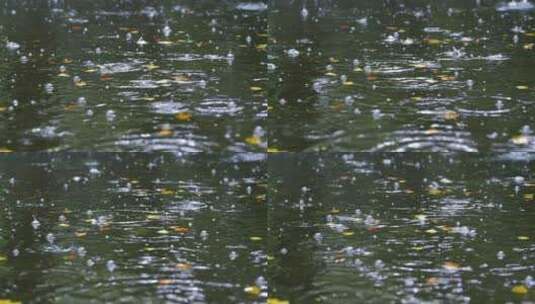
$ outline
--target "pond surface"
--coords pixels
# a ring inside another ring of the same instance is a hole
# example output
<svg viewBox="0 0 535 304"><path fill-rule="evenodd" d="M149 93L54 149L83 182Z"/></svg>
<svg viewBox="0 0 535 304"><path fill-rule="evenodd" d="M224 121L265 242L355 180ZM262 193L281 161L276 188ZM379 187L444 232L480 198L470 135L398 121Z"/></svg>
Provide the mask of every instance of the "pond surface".
<svg viewBox="0 0 535 304"><path fill-rule="evenodd" d="M268 195L269 249L270 260L268 266L270 297L296 303L515 303L535 301L535 237L533 227L535 216L534 194L535 190L534 159L528 160L509 155L504 156L421 154L278 154L269 159L269 191Z"/></svg>
<svg viewBox="0 0 535 304"><path fill-rule="evenodd" d="M18 154L0 157L0 298L27 303L247 303L265 302L267 293L266 269L267 259L266 247L265 162L262 155L249 154L226 158L202 156L180 158L170 155L138 154Z"/></svg>
<svg viewBox="0 0 535 304"><path fill-rule="evenodd" d="M264 95L267 17L265 6L261 3L247 5L238 1L103 1L28 1L0 1L0 149L13 151L40 150L154 151L213 152L229 151L238 152L262 150L266 145L264 119L268 110Z"/></svg>
<svg viewBox="0 0 535 304"><path fill-rule="evenodd" d="M269 49L268 54L270 86L269 145L271 150L388 151L534 151L533 123L535 96L533 70L535 66L535 33L534 6L531 1L453 0L437 1L298 0L294 1L274 0L269 15Z"/></svg>

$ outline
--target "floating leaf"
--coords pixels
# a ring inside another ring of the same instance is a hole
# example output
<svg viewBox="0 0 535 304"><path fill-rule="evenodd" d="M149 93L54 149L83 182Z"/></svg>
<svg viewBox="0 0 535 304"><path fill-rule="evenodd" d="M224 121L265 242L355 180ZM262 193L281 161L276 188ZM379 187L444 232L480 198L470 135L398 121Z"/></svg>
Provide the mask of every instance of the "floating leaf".
<svg viewBox="0 0 535 304"><path fill-rule="evenodd" d="M7 260L7 257L5 256L0 255L0 262L3 262Z"/></svg>
<svg viewBox="0 0 535 304"><path fill-rule="evenodd" d="M253 87L250 87L250 90L254 92L258 92L263 90L263 88L255 86L251 86Z"/></svg>
<svg viewBox="0 0 535 304"><path fill-rule="evenodd" d="M353 236L354 234L354 232L352 231L344 231L342 234L345 236Z"/></svg>
<svg viewBox="0 0 535 304"><path fill-rule="evenodd" d="M443 268L446 270L451 271L455 271L459 270L460 266L461 265L455 262L450 261L446 261L443 265Z"/></svg>
<svg viewBox="0 0 535 304"><path fill-rule="evenodd" d="M175 266L175 268L180 269L178 270L186 271L191 269L192 267L192 265L187 263L177 263Z"/></svg>
<svg viewBox="0 0 535 304"><path fill-rule="evenodd" d="M160 234L164 235L169 234L169 231L165 229L160 229L162 230L158 230L157 233Z"/></svg>
<svg viewBox="0 0 535 304"><path fill-rule="evenodd" d="M180 121L186 121L186 122L191 120L192 116L189 112L181 112L175 115L176 119Z"/></svg>
<svg viewBox="0 0 535 304"><path fill-rule="evenodd" d="M151 70L153 70L158 68L160 67L152 63L151 63L147 65L142 66L144 67L150 71Z"/></svg>
<svg viewBox="0 0 535 304"><path fill-rule="evenodd" d="M527 90L530 88L527 86L523 85L519 85L515 87L519 90Z"/></svg>
<svg viewBox="0 0 535 304"><path fill-rule="evenodd" d="M0 153L8 153L13 152L12 150L8 148L4 148L0 147Z"/></svg>
<svg viewBox="0 0 535 304"><path fill-rule="evenodd" d="M248 286L244 288L244 291L248 294L255 296L257 296L261 293L261 289L256 286Z"/></svg>
<svg viewBox="0 0 535 304"><path fill-rule="evenodd" d="M527 287L523 285L517 285L512 288L512 292L519 295L523 295L527 293L528 291Z"/></svg>
<svg viewBox="0 0 535 304"><path fill-rule="evenodd" d="M268 304L289 304L291 303L287 300L283 300L276 298L268 298L267 303Z"/></svg>
<svg viewBox="0 0 535 304"><path fill-rule="evenodd" d="M431 234L435 234L439 232L435 229L429 229L424 232Z"/></svg>
<svg viewBox="0 0 535 304"><path fill-rule="evenodd" d="M343 85L347 86L351 86L355 84L351 81L346 81L342 83L344 84Z"/></svg>
<svg viewBox="0 0 535 304"><path fill-rule="evenodd" d="M18 301L14 301L9 299L0 299L0 304L20 304L23 302Z"/></svg>
<svg viewBox="0 0 535 304"><path fill-rule="evenodd" d="M163 137L171 136L173 134L172 130L165 128L167 129L163 129L158 132L159 135Z"/></svg>
<svg viewBox="0 0 535 304"><path fill-rule="evenodd" d="M447 120L455 120L459 117L459 113L455 111L450 111L452 110L444 112L444 119Z"/></svg>
<svg viewBox="0 0 535 304"><path fill-rule="evenodd" d="M85 237L87 234L87 232L81 231L75 231L74 233L76 237L80 237L78 238Z"/></svg>
<svg viewBox="0 0 535 304"><path fill-rule="evenodd" d="M512 138L511 141L514 143L512 144L521 145L525 145L529 144L529 139L528 137L523 135L519 135Z"/></svg>
<svg viewBox="0 0 535 304"><path fill-rule="evenodd" d="M267 48L267 44L260 44L256 46L256 49L259 50L265 50Z"/></svg>
<svg viewBox="0 0 535 304"><path fill-rule="evenodd" d="M176 232L181 233L186 233L190 231L190 228L188 227L176 226L172 226L174 227L170 227Z"/></svg>
<svg viewBox="0 0 535 304"><path fill-rule="evenodd" d="M250 239L252 241L261 241L262 239L262 237L255 236L251 236Z"/></svg>
<svg viewBox="0 0 535 304"><path fill-rule="evenodd" d="M523 241L527 241L531 239L527 236L518 236L517 239Z"/></svg>

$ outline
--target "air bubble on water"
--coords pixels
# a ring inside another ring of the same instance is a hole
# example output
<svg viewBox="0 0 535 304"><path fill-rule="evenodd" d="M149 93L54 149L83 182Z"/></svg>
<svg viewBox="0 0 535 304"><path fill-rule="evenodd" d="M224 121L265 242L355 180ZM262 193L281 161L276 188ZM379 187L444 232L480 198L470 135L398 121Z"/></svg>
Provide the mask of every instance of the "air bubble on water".
<svg viewBox="0 0 535 304"><path fill-rule="evenodd" d="M37 218L34 217L32 222L31 223L32 226L34 230L36 230L40 227L40 223L37 219Z"/></svg>
<svg viewBox="0 0 535 304"><path fill-rule="evenodd" d="M115 111L114 111L110 109L111 110L107 110L106 114L106 118L108 122L111 122L115 120L116 116L116 115Z"/></svg>
<svg viewBox="0 0 535 304"><path fill-rule="evenodd" d="M9 50L16 50L20 48L20 44L16 43L17 42L8 41L6 44L6 48Z"/></svg>
<svg viewBox="0 0 535 304"><path fill-rule="evenodd" d="M375 268L377 268L379 270L384 268L385 264L381 259L377 259L379 260L376 260L374 264Z"/></svg>
<svg viewBox="0 0 535 304"><path fill-rule="evenodd" d="M306 19L307 18L309 14L308 10L304 7L303 7L300 13L303 19Z"/></svg>
<svg viewBox="0 0 535 304"><path fill-rule="evenodd" d="M113 272L115 271L117 267L116 263L112 260L108 260L106 264L106 267L109 272Z"/></svg>
<svg viewBox="0 0 535 304"><path fill-rule="evenodd" d="M472 89L474 85L474 81L472 79L468 79L466 82L466 83L468 87L468 88Z"/></svg>
<svg viewBox="0 0 535 304"><path fill-rule="evenodd" d="M53 244L55 240L55 236L51 233L48 233L46 236L46 240L51 244Z"/></svg>
<svg viewBox="0 0 535 304"><path fill-rule="evenodd" d="M12 250L12 255L15 257L17 257L20 253L19 249L16 248Z"/></svg>
<svg viewBox="0 0 535 304"><path fill-rule="evenodd" d="M46 92L49 94L53 93L54 89L54 86L50 83L46 83L44 87Z"/></svg>
<svg viewBox="0 0 535 304"><path fill-rule="evenodd" d="M94 114L94 112L90 109L89 108L86 112L86 116L92 117Z"/></svg>
<svg viewBox="0 0 535 304"><path fill-rule="evenodd" d="M279 100L279 104L283 106L287 104L287 103L286 99L282 98L280 99Z"/></svg>
<svg viewBox="0 0 535 304"><path fill-rule="evenodd" d="M515 184L519 185L523 185L525 182L525 178L521 176L515 176L513 179Z"/></svg>
<svg viewBox="0 0 535 304"><path fill-rule="evenodd" d="M373 119L377 120L381 118L382 114L380 110L381 109L373 109L372 111L372 115Z"/></svg>
<svg viewBox="0 0 535 304"><path fill-rule="evenodd" d="M149 43L142 38L144 37L140 37L137 41L136 44L140 45L141 46L148 44Z"/></svg>
<svg viewBox="0 0 535 304"><path fill-rule="evenodd" d="M76 252L78 256L83 257L87 254L87 252L85 248L83 247L79 247Z"/></svg>
<svg viewBox="0 0 535 304"><path fill-rule="evenodd" d="M280 252L282 255L286 255L288 253L288 249L286 248L281 248Z"/></svg>
<svg viewBox="0 0 535 304"><path fill-rule="evenodd" d="M95 261L92 259L88 259L86 263L87 266L89 267L93 267L95 265Z"/></svg>
<svg viewBox="0 0 535 304"><path fill-rule="evenodd" d="M163 28L162 33L163 33L165 37L169 37L172 31L170 27L167 25Z"/></svg>
<svg viewBox="0 0 535 304"><path fill-rule="evenodd" d="M287 55L292 58L295 58L299 56L300 54L300 52L298 50L294 49L290 49L286 51Z"/></svg>

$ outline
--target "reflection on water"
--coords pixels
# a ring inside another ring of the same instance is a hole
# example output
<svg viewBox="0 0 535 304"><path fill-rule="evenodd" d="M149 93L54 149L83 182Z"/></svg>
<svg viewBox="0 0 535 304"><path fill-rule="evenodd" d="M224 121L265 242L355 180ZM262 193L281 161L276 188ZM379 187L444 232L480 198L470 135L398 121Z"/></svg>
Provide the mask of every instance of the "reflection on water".
<svg viewBox="0 0 535 304"><path fill-rule="evenodd" d="M535 179L532 160L516 159L511 155L500 157L480 155L402 154L278 154L269 158L269 255L273 257L268 266L270 297L297 303L411 303L434 302L473 303L534 301L535 244L533 232Z"/></svg>
<svg viewBox="0 0 535 304"><path fill-rule="evenodd" d="M137 302L150 303L245 303L264 302L267 295L265 235L266 219L265 196L265 164L260 155L244 155L241 159L198 156L180 158L170 155L87 154L35 155L26 154L0 157L0 278L0 299L18 300L27 303Z"/></svg>
<svg viewBox="0 0 535 304"><path fill-rule="evenodd" d="M0 89L0 147L4 150L40 150L169 151L234 151L260 151L265 145L266 137L255 129L262 128L267 109L264 94L267 14L264 7L258 3L245 4L238 1L101 1L61 1L3 1L0 5L0 71L2 82Z"/></svg>
<svg viewBox="0 0 535 304"><path fill-rule="evenodd" d="M275 0L269 15L269 29L270 33L268 67L271 88L269 126L270 148L274 150L399 151L533 151L533 79L535 31L532 1L518 1L369 1L359 0L281 1Z"/></svg>

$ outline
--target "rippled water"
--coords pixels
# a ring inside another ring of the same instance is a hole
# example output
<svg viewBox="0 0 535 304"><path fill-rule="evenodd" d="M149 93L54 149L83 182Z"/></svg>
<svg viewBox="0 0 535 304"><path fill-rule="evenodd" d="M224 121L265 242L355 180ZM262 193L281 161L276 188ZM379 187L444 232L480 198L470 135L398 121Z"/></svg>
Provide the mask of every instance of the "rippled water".
<svg viewBox="0 0 535 304"><path fill-rule="evenodd" d="M274 1L269 16L270 41L268 55L271 88L269 126L270 148L274 150L385 151L533 151L533 105L534 99L532 70L535 65L533 46L535 42L535 27L532 1L359 1L321 1Z"/></svg>
<svg viewBox="0 0 535 304"><path fill-rule="evenodd" d="M140 154L35 154L0 156L0 278L0 299L10 299L30 303L132 303L246 303L265 302L267 287L265 270L267 255L265 243L266 225L265 190L265 163L260 155L221 158L202 156L180 158L170 155Z"/></svg>
<svg viewBox="0 0 535 304"><path fill-rule="evenodd" d="M534 188L533 161L517 155L489 156L482 155L410 154L279 154L269 158L269 254L274 257L269 263L270 297L295 303L494 303L534 301L535 245L533 231L534 212L533 197Z"/></svg>
<svg viewBox="0 0 535 304"><path fill-rule="evenodd" d="M67 1L1 1L0 6L0 76L3 84L0 88L0 147L4 150L15 150L180 151L184 152L261 151L267 138L258 129L263 129L267 108L264 95L267 15L261 3L242 3L238 1Z"/></svg>

